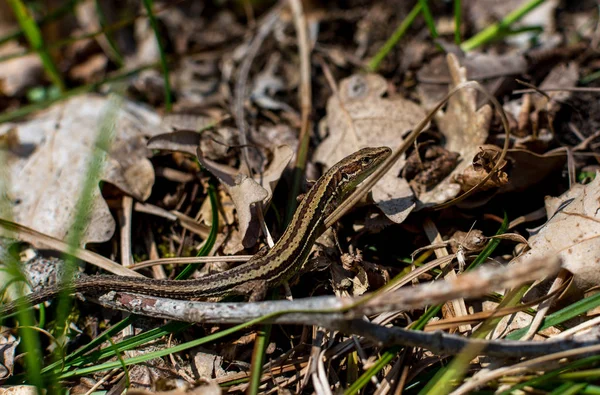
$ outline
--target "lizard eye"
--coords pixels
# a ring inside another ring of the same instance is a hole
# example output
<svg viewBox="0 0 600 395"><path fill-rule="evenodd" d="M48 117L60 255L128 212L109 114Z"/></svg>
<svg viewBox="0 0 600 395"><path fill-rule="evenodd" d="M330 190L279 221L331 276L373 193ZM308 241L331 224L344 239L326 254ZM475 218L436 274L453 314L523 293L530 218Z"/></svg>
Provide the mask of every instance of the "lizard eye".
<svg viewBox="0 0 600 395"><path fill-rule="evenodd" d="M363 166L367 166L372 162L372 158L368 157L366 157L362 159L362 164Z"/></svg>

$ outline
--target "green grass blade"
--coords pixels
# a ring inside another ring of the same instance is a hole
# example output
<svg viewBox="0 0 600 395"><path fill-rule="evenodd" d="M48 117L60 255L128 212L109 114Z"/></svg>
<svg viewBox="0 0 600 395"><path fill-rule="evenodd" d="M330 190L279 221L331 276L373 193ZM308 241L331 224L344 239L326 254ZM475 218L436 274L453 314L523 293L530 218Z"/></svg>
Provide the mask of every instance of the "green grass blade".
<svg viewBox="0 0 600 395"><path fill-rule="evenodd" d="M268 324L264 324L258 334L254 346L253 354L252 354L250 382L246 393L250 395L256 395L260 392L259 388L261 383L263 365L265 360L265 352L268 345L272 329L272 325Z"/></svg>
<svg viewBox="0 0 600 395"><path fill-rule="evenodd" d="M160 55L160 60L163 71L163 75L165 87L165 108L167 112L170 112L172 107L172 97L170 84L169 79L169 72L167 60L167 57L164 50L160 34L155 16L152 10L153 4L153 0L143 0L143 3L146 9L151 26L155 34Z"/></svg>
<svg viewBox="0 0 600 395"><path fill-rule="evenodd" d="M428 5L427 0L419 0L419 4L421 5L423 16L427 26L430 32L431 38L436 39L439 35L436 29L434 20L430 9Z"/></svg>
<svg viewBox="0 0 600 395"><path fill-rule="evenodd" d="M73 12L74 6L81 0L68 0L63 4L59 7L51 11L38 22L37 23L39 26L43 26L45 24L56 20L61 18L69 13ZM10 41L16 40L23 35L23 29L18 29L0 38L0 46Z"/></svg>
<svg viewBox="0 0 600 395"><path fill-rule="evenodd" d="M539 330L542 330L559 324L582 314L599 306L600 306L600 294L596 294L578 301L544 318ZM511 333L506 338L510 340L518 340L526 333L530 326L527 326Z"/></svg>
<svg viewBox="0 0 600 395"><path fill-rule="evenodd" d="M208 190L208 195L210 200L212 215L211 229L205 243L198 252L197 256L207 256L213 247L217 237L219 220L218 215L218 206L215 186L210 183ZM188 278L198 268L199 264L188 264L175 278L179 280Z"/></svg>
<svg viewBox="0 0 600 395"><path fill-rule="evenodd" d="M189 323L171 322L161 327L147 331L131 337L116 343L114 348L105 348L92 352L87 355L81 355L81 353L76 357L71 359L67 358L64 371L69 368L90 364L95 364L102 360L109 358L114 358L117 354L137 348L162 337L180 332L191 326ZM106 339L107 335L102 337ZM62 373L61 370L56 373Z"/></svg>
<svg viewBox="0 0 600 395"><path fill-rule="evenodd" d="M578 394L589 384L583 383L565 382L557 388L550 393L550 395L573 395Z"/></svg>
<svg viewBox="0 0 600 395"><path fill-rule="evenodd" d="M351 395L356 394L369 383L371 382L371 377L375 375L388 365L397 354L401 351L402 347L398 346L394 346L384 352L383 353L378 361L366 371L353 383L344 391L344 395Z"/></svg>
<svg viewBox="0 0 600 395"><path fill-rule="evenodd" d="M110 50L107 54L117 65L119 68L123 66L125 62L123 57L120 53L117 45L114 41L110 33L104 32L107 26L106 19L99 0L95 0L95 7L99 24L101 29L104 33L104 38L105 38Z"/></svg>
<svg viewBox="0 0 600 395"><path fill-rule="evenodd" d="M531 0L517 9L510 13L503 19L500 22L493 24L471 38L463 42L461 49L466 52L474 49L493 40L502 35L505 31L509 29L512 24L519 20L531 11L543 3L545 0Z"/></svg>
<svg viewBox="0 0 600 395"><path fill-rule="evenodd" d="M26 368L25 373L28 383L34 386L38 389L38 393L42 393L45 384L41 374L43 357L42 356L42 349L39 336L39 332L34 329L37 325L32 309L20 309L17 313L16 318L19 322L18 333L21 340L19 348L24 352L25 364ZM5 264L8 271L12 274L13 278L25 280L19 268L19 261L11 254L6 254Z"/></svg>
<svg viewBox="0 0 600 395"><path fill-rule="evenodd" d="M600 360L600 356L591 356L570 363L557 369L549 371L542 375L520 383L501 393L501 395L510 395L508 394L518 393L518 390L529 386L533 387L549 381L554 379L563 373L572 370L578 369L585 366L596 363Z"/></svg>
<svg viewBox="0 0 600 395"><path fill-rule="evenodd" d="M412 24L422 9L421 2L417 3L391 36L382 47L367 64L367 71L374 72L379 68L380 64L387 55L394 47L404 35L408 29Z"/></svg>
<svg viewBox="0 0 600 395"><path fill-rule="evenodd" d="M141 363L157 358L169 355L178 352L184 351L194 347L213 342L222 338L230 335L240 330L259 323L265 320L281 314L273 314L251 320L245 323L237 325L214 334L169 348L131 358L124 360L125 366ZM122 367L121 362L113 361L93 366L79 369L64 373L58 377L62 380L74 377L92 373Z"/></svg>
<svg viewBox="0 0 600 395"><path fill-rule="evenodd" d="M23 106L18 109L8 113L0 114L0 123L12 121L28 115L34 112L47 108L53 104L81 94L94 91L106 84L124 79L137 74L141 71L151 68L156 67L156 63L143 66L132 70L128 70L98 82L78 87L63 93L61 96L49 99L45 101L33 104L27 106Z"/></svg>
<svg viewBox="0 0 600 395"><path fill-rule="evenodd" d="M47 75L50 80L61 92L65 90L65 85L50 55L45 47L41 32L35 20L30 14L24 3L20 0L8 0L9 5L11 6L18 22L28 41L31 46L39 55Z"/></svg>
<svg viewBox="0 0 600 395"><path fill-rule="evenodd" d="M456 45L460 45L462 40L461 38L461 34L460 29L461 31L462 17L462 7L461 0L454 0L454 37L455 43Z"/></svg>

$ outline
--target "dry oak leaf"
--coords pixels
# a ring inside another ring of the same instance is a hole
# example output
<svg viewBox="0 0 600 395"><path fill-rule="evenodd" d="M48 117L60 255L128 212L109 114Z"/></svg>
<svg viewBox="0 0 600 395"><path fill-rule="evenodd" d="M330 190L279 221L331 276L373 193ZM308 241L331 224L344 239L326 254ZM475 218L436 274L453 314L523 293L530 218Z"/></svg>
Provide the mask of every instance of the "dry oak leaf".
<svg viewBox="0 0 600 395"><path fill-rule="evenodd" d="M446 138L445 150L460 153L460 161L454 170L435 187L419 196L420 203L425 206L430 205L441 204L454 198L461 192L461 186L454 181L456 175L461 174L469 165L479 151L479 147L486 141L492 113L490 106L485 105L478 109L476 108L477 98L477 91L471 88L467 88L455 93L449 100L445 111L440 110L435 116L436 125ZM447 60L452 82L451 88L467 81L465 68L461 67L456 56L448 53Z"/></svg>
<svg viewBox="0 0 600 395"><path fill-rule="evenodd" d="M576 184L558 198L546 197L547 223L532 233L528 241L532 249L512 261L515 263L527 262L531 259L558 256L563 261L563 266L574 274L574 284L578 290L582 291L600 285L600 173L596 173L596 179L587 185Z"/></svg>
<svg viewBox="0 0 600 395"><path fill-rule="evenodd" d="M73 225L76 205L86 178L89 164L98 132L108 120L108 113L114 113L114 134L110 148L103 158L100 179L113 184L136 199L142 201L150 195L154 180L153 166L147 158L151 153L146 147L146 136L161 133L160 118L154 111L126 100L120 100L118 104L106 97L90 94L76 97L65 102L58 104L22 123L8 123L0 126L0 137L8 133L16 133L19 143L7 149L0 148L5 151L10 188L8 192L14 221L56 238L64 239ZM94 188L90 205L90 218L83 231L81 243L108 241L114 232L115 222L98 188Z"/></svg>
<svg viewBox="0 0 600 395"><path fill-rule="evenodd" d="M274 148L272 161L259 178L252 178L228 167L205 158L200 148L197 152L199 162L214 175L218 178L231 197L236 209L239 220L239 231L242 243L245 248L253 247L258 239L260 229L257 216L255 212L255 203L266 205L271 200L273 192L283 172L293 156L293 152L290 147L285 145Z"/></svg>
<svg viewBox="0 0 600 395"><path fill-rule="evenodd" d="M208 158L202 149L200 133L189 130L180 130L153 137L148 144L149 148L197 154L198 161L209 171L218 178L231 197L237 211L239 220L239 229L243 246L247 248L253 246L258 239L259 231L254 205L259 202L266 204L271 200L273 191L282 174L293 155L292 149L285 145L273 148L273 157L269 165L260 176L252 178L229 166L218 163Z"/></svg>
<svg viewBox="0 0 600 395"><path fill-rule="evenodd" d="M327 104L327 116L324 121L329 135L317 148L314 157L315 161L322 163L328 168L350 154L363 147L384 146L395 147L401 144L403 134L412 129L426 114L419 105L400 97L385 98L381 97L387 90L387 81L381 76L374 74L357 74L341 81L338 92L330 97ZM406 160L400 159L373 188L373 197L378 207L394 222L401 224L414 207L414 196L407 181L397 177Z"/></svg>

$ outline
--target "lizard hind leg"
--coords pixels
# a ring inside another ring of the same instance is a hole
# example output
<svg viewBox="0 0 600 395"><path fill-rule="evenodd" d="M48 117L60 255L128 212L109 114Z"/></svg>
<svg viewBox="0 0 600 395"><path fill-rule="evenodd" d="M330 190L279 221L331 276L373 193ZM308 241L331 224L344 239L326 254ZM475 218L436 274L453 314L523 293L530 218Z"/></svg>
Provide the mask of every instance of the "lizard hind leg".
<svg viewBox="0 0 600 395"><path fill-rule="evenodd" d="M232 289L232 293L240 295L249 295L248 300L250 302L262 301L265 297L268 289L266 282L261 280L253 280L239 285Z"/></svg>

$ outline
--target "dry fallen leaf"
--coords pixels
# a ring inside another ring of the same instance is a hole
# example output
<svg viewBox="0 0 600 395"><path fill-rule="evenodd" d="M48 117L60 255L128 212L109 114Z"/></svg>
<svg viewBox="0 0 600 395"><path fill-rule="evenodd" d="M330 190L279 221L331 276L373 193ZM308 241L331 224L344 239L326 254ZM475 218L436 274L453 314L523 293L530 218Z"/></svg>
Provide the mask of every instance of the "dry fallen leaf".
<svg viewBox="0 0 600 395"><path fill-rule="evenodd" d="M184 384L175 388L170 388L163 390L155 391L151 391L141 388L132 388L127 391L128 394L135 395L220 395L222 392L218 384L213 380L204 379L204 382L194 388L188 383L181 380Z"/></svg>
<svg viewBox="0 0 600 395"><path fill-rule="evenodd" d="M8 332L6 332L0 335L0 380L4 380L13 374L16 350L20 342L15 336Z"/></svg>
<svg viewBox="0 0 600 395"><path fill-rule="evenodd" d="M273 191L282 174L293 155L291 148L286 145L274 148L273 157L267 169L263 172L262 176L254 179L237 171L234 175L231 169L205 158L201 150L197 151L198 159L203 166L219 179L231 197L237 211L239 220L239 230L243 246L247 248L255 244L259 235L259 228L255 211L255 203L261 202L266 205L271 199Z"/></svg>
<svg viewBox="0 0 600 395"><path fill-rule="evenodd" d="M15 385L11 386L6 386L0 387L0 395L35 395L39 393L37 388L32 385Z"/></svg>
<svg viewBox="0 0 600 395"><path fill-rule="evenodd" d="M228 166L215 162L205 155L201 141L200 133L188 130L182 130L157 136L151 139L148 144L149 148L197 154L199 162L209 171L219 179L231 197L238 213L239 223L239 229L243 246L247 248L253 246L258 239L259 229L257 222L257 217L254 211L254 204L260 202L266 204L271 200L273 191L282 174L293 155L291 148L285 145L277 147L273 150L273 157L269 165L262 174L254 179Z"/></svg>
<svg viewBox="0 0 600 395"><path fill-rule="evenodd" d="M317 148L314 157L315 161L322 163L329 167L345 157L361 148L369 146L383 146L396 147L401 143L403 134L413 128L426 115L419 105L400 97L388 98L381 97L387 90L387 82L383 77L373 74L356 74L340 82L339 92L329 99L327 105L327 116L325 120L329 135ZM404 165L404 160L399 160L392 168L373 188L373 197L378 207L393 221L397 223L402 222L414 207L414 196L406 180L398 177L400 170Z"/></svg>
<svg viewBox="0 0 600 395"><path fill-rule="evenodd" d="M461 190L464 192L468 191L477 185L488 176L493 169L501 154L501 151L498 147L491 145L480 147L480 152L478 152L470 165L461 173L454 176L454 181L461 185ZM497 171L484 183L480 186L480 190L485 191L494 188L502 187L508 183L508 175L503 171ZM504 160L500 168L505 167L506 161Z"/></svg>
<svg viewBox="0 0 600 395"><path fill-rule="evenodd" d="M519 149L511 149L507 151L506 159L510 164L508 183L501 188L499 192L502 193L521 192L531 187L544 180L550 175L563 167L567 159L567 152L564 150L556 150L548 152L543 155L538 155L530 151Z"/></svg>
<svg viewBox="0 0 600 395"><path fill-rule="evenodd" d="M80 96L54 106L23 123L8 123L0 126L0 136L15 130L18 140L18 147L6 151L10 188L8 195L10 200L14 221L56 238L64 239L73 225L76 205L82 189L98 131L106 118L107 110L116 104L105 97L90 94ZM116 186L141 202L149 196L154 182L154 170L148 158L149 152L146 146L146 136L161 133L160 117L151 110L125 100L115 110L115 131L110 150L105 157L100 178ZM115 222L98 188L95 188L90 206L90 220L84 230L81 243L108 241L114 232Z"/></svg>
<svg viewBox="0 0 600 395"><path fill-rule="evenodd" d="M492 113L490 106L485 105L478 109L476 108L477 96L477 91L467 88L459 91L450 98L445 111L439 111L435 118L437 126L446 138L445 150L460 153L460 161L454 170L434 188L420 195L419 200L424 205L440 204L452 199L460 193L462 187L454 181L455 175L460 174L471 164L481 145L486 141ZM447 60L452 80L452 87L467 81L466 69L460 66L455 55L448 53Z"/></svg>
<svg viewBox="0 0 600 395"><path fill-rule="evenodd" d="M24 95L27 89L36 85L40 84L43 78L43 67L39 55L35 53L30 54L3 61L0 70L0 94L10 97ZM12 40L5 43L0 46L0 57L23 53L25 47L21 46L16 40ZM8 34L12 32L15 26L9 26L0 25L0 36L4 37Z"/></svg>
<svg viewBox="0 0 600 395"><path fill-rule="evenodd" d="M515 133L518 137L513 144L514 148L528 149L540 153L545 152L554 142L554 119L564 103L571 97L572 92L566 91L544 91L548 89L572 88L577 85L579 78L579 66L573 62L567 65L562 63L554 67L539 86L540 93L528 93L517 99L507 102L503 106L506 113L511 115L517 122Z"/></svg>
<svg viewBox="0 0 600 395"><path fill-rule="evenodd" d="M535 258L542 258L557 255L563 262L563 266L574 274L574 284L579 290L584 291L592 287L600 285L600 202L598 198L600 194L600 176L598 172L594 181L586 185L576 184L568 191L556 198L546 197L546 208L548 221L544 226L532 233L528 241L532 249L512 261L516 264Z"/></svg>

